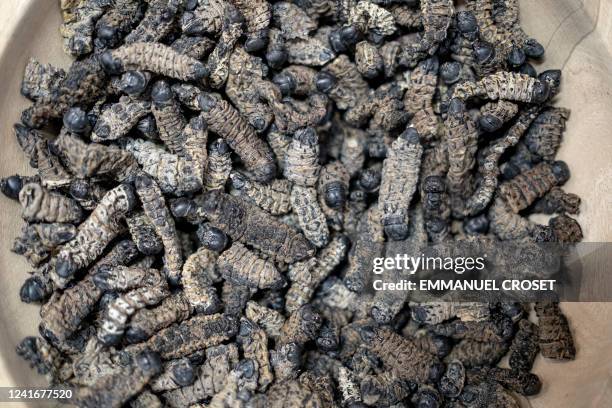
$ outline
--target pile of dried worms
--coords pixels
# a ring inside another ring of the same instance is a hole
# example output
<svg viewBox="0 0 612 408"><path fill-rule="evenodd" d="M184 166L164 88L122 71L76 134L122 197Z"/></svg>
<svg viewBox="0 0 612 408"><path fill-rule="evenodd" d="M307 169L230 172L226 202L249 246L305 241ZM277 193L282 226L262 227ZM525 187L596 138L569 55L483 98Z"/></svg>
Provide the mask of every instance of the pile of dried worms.
<svg viewBox="0 0 612 408"><path fill-rule="evenodd" d="M469 240L540 242L576 242L583 238L579 224L566 214L578 213L580 198L560 188L569 178L568 166L555 158L570 111L551 105L562 83L560 70L537 72L528 61L542 58L545 49L519 25L518 0L468 0L457 9L452 0L304 0L269 2L265 0L61 0L63 48L76 60L67 70L30 60L20 91L33 102L15 126L15 135L36 174L1 179L2 193L20 203L25 224L12 250L25 257L33 269L19 293L23 302L41 304L40 336L23 339L16 351L53 384L74 386L79 407L332 407L519 407L514 395L539 393L541 380L530 371L538 351L547 359L574 359L575 351L568 323L556 303L535 304L539 325L528 321L529 303L415 303L405 293L369 291L372 258L384 255L386 241L402 241L415 250L429 243ZM534 212L554 215L546 226L528 220ZM497 366L509 354L509 369Z"/></svg>

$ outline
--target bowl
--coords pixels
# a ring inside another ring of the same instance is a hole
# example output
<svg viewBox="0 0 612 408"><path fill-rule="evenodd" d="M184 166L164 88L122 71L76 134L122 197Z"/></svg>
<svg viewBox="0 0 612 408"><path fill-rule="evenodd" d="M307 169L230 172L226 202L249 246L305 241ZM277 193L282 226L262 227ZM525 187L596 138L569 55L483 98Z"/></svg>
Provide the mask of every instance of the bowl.
<svg viewBox="0 0 612 408"><path fill-rule="evenodd" d="M556 105L572 109L564 140L558 156L569 164L572 175L565 189L582 197L581 213L578 217L584 231L585 241L596 242L612 241L612 139L609 135L612 129L612 2L595 0L520 0L523 28L546 47L546 54L538 69L559 68L563 69L563 86ZM20 112L30 103L18 93L23 72L29 57L36 57L39 61L65 67L71 62L63 52L58 31L61 21L57 0L3 0L0 5L0 134L3 138L0 153L0 176L4 177L15 173L32 174L13 134L12 125L19 120ZM561 306L568 316L577 346L576 361L561 363L546 361L539 356L533 370L543 381L542 393L522 403L535 408L563 407L591 408L612 406L612 303L565 303ZM39 387L46 385L45 379L37 375L14 353L15 346L23 337L37 333L39 306L20 303L19 290L29 268L23 259L8 251L21 226L20 206L16 203L2 198L0 220L0 272L2 276L0 291L0 386Z"/></svg>

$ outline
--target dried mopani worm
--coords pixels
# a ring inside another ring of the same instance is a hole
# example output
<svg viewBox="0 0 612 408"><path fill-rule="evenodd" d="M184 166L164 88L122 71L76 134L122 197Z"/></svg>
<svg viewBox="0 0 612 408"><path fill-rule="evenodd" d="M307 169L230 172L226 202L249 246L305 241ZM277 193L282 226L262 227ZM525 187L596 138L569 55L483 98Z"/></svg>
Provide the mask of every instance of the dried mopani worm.
<svg viewBox="0 0 612 408"><path fill-rule="evenodd" d="M253 129L228 102L208 94L202 94L198 99L199 106L202 111L202 116L207 123L210 130L216 133L223 138L232 149L238 154L248 170L252 171L258 180L263 181L269 181L277 170L273 158L272 153L267 145L260 139L257 136Z"/></svg>
<svg viewBox="0 0 612 408"><path fill-rule="evenodd" d="M141 70L148 71L185 81L198 80L202 78L208 74L206 67L199 61L191 57L180 54L170 47L159 43L141 42L126 45L104 54L100 57L101 63L108 72L115 74L127 70Z"/></svg>
<svg viewBox="0 0 612 408"><path fill-rule="evenodd" d="M127 347L126 349L133 353L148 348L155 352L159 353L162 359L170 359L183 357L199 350L217 345L236 334L238 330L238 322L234 317L220 314L214 314L212 315L197 315L180 323L176 323L158 332L152 337L145 342Z"/></svg>
<svg viewBox="0 0 612 408"><path fill-rule="evenodd" d="M160 146L152 142L139 139L127 140L125 146L126 150L132 154L137 162L141 165L142 170L156 180L162 192L180 195L201 190L203 181L203 173L197 161L187 159L176 154L169 153Z"/></svg>
<svg viewBox="0 0 612 408"><path fill-rule="evenodd" d="M133 100L128 97L122 97L118 102L113 104L102 110L102 114L97 120L91 137L92 141L98 142L118 139L126 135L143 118L149 113L151 104L147 101Z"/></svg>
<svg viewBox="0 0 612 408"><path fill-rule="evenodd" d="M217 262L221 275L233 282L257 288L278 288L282 287L286 284L285 280L273 264L260 258L239 242L234 242L232 246L220 255Z"/></svg>
<svg viewBox="0 0 612 408"><path fill-rule="evenodd" d="M83 216L83 211L76 201L68 197L44 189L40 184L34 183L29 183L21 188L19 195L19 200L22 206L22 217L27 221L74 223L79 222Z"/></svg>
<svg viewBox="0 0 612 408"><path fill-rule="evenodd" d="M104 249L124 228L121 224L122 219L135 205L135 196L132 188L126 184L122 184L106 194L96 208L84 222L79 226L76 237L60 248L52 276L55 282L58 283L70 280L77 270L88 265L100 255Z"/></svg>
<svg viewBox="0 0 612 408"><path fill-rule="evenodd" d="M161 191L154 181L149 176L141 175L136 178L135 182L136 192L142 203L145 214L149 217L164 245L164 271L167 277L171 282L175 283L179 281L183 264L183 259L174 221L166 205Z"/></svg>
<svg viewBox="0 0 612 408"><path fill-rule="evenodd" d="M390 239L399 240L406 238L408 231L408 208L416 188L423 149L420 143L419 135L414 128L408 128L399 138L394 141L383 164L382 178L379 196L378 209L381 215L381 221L386 234Z"/></svg>
<svg viewBox="0 0 612 408"><path fill-rule="evenodd" d="M217 311L220 306L220 301L213 284L212 273L213 275L217 257L215 253L204 247L200 247L196 252L188 257L183 266L182 276L182 280L185 296L193 308L198 312L207 314Z"/></svg>

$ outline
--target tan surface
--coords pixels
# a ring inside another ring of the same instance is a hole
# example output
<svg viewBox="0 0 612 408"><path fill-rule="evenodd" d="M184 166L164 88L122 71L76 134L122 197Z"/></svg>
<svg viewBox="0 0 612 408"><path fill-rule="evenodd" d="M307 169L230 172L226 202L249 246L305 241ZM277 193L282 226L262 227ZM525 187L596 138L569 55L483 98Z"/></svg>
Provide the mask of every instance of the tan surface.
<svg viewBox="0 0 612 408"><path fill-rule="evenodd" d="M612 140L609 136L612 122L612 1L602 0L521 0L524 28L548 48L543 67L563 67L563 90L558 104L571 108L572 112L560 157L568 162L573 174L567 189L583 197L582 213L579 217L585 231L585 241L612 241ZM33 55L42 61L66 65L68 60L61 51L57 30L60 20L56 0L0 0L0 131L3 139L0 160L0 176L29 171L10 128L27 102L18 93L22 71L29 57ZM578 360L568 363L555 363L538 358L535 370L542 377L544 385L542 393L528 402L533 408L595 408L612 407L612 304L563 304L575 334L578 350ZM18 290L27 270L25 262L7 250L19 227L17 204L1 198L0 233L0 269L2 276L0 307L0 386L44 384L14 353L14 347L22 337L36 333L38 307L21 305L18 296Z"/></svg>

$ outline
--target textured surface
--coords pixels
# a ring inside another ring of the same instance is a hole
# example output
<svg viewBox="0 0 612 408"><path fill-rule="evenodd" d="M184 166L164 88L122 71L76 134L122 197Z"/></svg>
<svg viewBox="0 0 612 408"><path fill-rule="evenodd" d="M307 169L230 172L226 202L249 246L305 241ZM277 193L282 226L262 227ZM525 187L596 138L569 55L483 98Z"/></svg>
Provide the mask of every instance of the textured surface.
<svg viewBox="0 0 612 408"><path fill-rule="evenodd" d="M568 162L573 176L565 187L567 191L579 194L583 199L579 221L584 226L585 241L612 241L612 165L609 160L612 153L612 140L609 136L612 118L612 2L604 0L521 0L521 20L525 29L546 46L546 57L541 68L563 68L563 86L558 105L571 108L572 114L559 155L560 159ZM19 87L23 71L29 57L37 57L43 62L67 67L68 59L61 49L61 40L58 30L61 21L56 0L1 0L0 5L0 132L2 139L0 154L0 177L18 172L26 175L31 171L12 134L12 125L19 117L19 113L26 105L26 100L19 95ZM534 371L543 379L543 392L530 400L532 408L564 407L593 408L612 406L612 304L592 304L562 304L574 333L577 347L577 358L574 362L556 363L537 358ZM2 276L0 313L0 386L19 385L44 385L43 377L36 377L13 350L22 337L36 333L38 320L37 307L21 304L18 293L28 267L23 259L9 252L10 243L20 228L19 205L2 199L0 221L0 272Z"/></svg>

